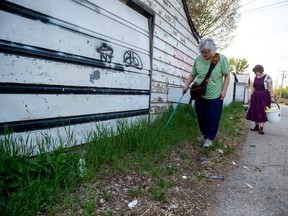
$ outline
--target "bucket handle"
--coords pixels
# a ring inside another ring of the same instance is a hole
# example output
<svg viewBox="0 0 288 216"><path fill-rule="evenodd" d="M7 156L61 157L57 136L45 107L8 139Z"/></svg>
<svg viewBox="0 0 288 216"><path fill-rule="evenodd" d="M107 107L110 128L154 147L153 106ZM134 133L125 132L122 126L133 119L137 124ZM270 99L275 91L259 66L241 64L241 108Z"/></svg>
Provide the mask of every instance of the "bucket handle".
<svg viewBox="0 0 288 216"><path fill-rule="evenodd" d="M277 102L271 102L274 103L278 106L279 111L280 109L280 107L278 103Z"/></svg>

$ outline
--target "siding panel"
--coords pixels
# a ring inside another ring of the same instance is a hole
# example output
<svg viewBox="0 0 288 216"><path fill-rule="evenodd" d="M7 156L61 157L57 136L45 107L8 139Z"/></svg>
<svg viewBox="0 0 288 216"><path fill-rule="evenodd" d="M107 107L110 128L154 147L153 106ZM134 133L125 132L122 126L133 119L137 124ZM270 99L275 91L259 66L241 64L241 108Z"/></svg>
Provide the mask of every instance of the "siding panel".
<svg viewBox="0 0 288 216"><path fill-rule="evenodd" d="M74 130L80 143L84 141L96 124L101 124L105 127L116 126L118 119L124 119L132 123L143 117L153 119L157 114L167 110L170 105L168 94L170 86L181 89L192 69L197 52L197 39L193 37L190 19L181 0L135 0L131 1L113 0L39 0L35 1L27 0L8 0L0 3L0 100L5 101L5 105L1 107L0 122L0 128L7 122L18 130L18 134L26 137L25 128L28 124L28 130L35 141L41 139L41 134L48 134L56 139L59 133L65 133L67 128ZM61 128L61 118L65 126Z"/></svg>
<svg viewBox="0 0 288 216"><path fill-rule="evenodd" d="M153 94L160 93L164 93L168 94L169 87L177 87L181 88L185 83L186 79L192 71L193 64L198 52L197 47L197 41L194 37L186 15L182 1L178 0L153 0L155 1L147 0L141 0L141 2L153 9L156 13L155 22L153 56L153 64L151 90ZM151 103L151 112L156 114L163 111L170 105L166 96L162 95L162 99L152 100Z"/></svg>
<svg viewBox="0 0 288 216"><path fill-rule="evenodd" d="M38 47L59 52L59 54L64 53L85 57L101 61L104 60L101 55L101 51L108 55L108 59L104 59L107 63L111 62L119 64L123 64L123 57L129 57L129 49L113 44L108 43L102 40L61 28L55 25L48 25L38 21L32 20L15 15L6 12L0 11L0 24L2 27L0 33L0 39L25 45L24 49L33 49L33 47ZM143 70L147 74L150 66L150 62L148 53L136 53L139 57L139 69ZM129 32L130 36L134 34L133 32ZM50 40L46 40L48 36ZM4 23L10 23L8 25Z"/></svg>
<svg viewBox="0 0 288 216"><path fill-rule="evenodd" d="M60 0L62 1L54 0L39 0L35 1L25 0L9 0L9 1L51 17L51 18L47 20L54 24L58 24L60 26L64 26L66 23L68 28L71 27L67 24L72 24L77 31L89 34L96 34L103 39L114 40L130 46L132 45L136 48L147 51L147 47L149 47L149 34L147 17L139 16L136 12L130 13L133 10L122 3L114 0L112 5L110 1L100 1L102 7L106 7L106 10L96 5L97 1L93 3L89 4L89 1L82 1ZM129 10L125 17L118 16L122 14L118 14L115 10L118 6L118 10ZM110 11L109 7L114 9L114 13L107 13L107 9ZM128 23L126 20L134 20L134 23ZM121 37L119 37L119 30L121 30ZM69 8L69 10L62 11L65 8ZM138 18L137 19L133 19L133 15ZM147 24L144 25L145 19ZM135 27L132 30L131 26ZM139 23L135 21L141 21ZM141 28L138 27L140 24ZM126 16L129 15L129 18Z"/></svg>
<svg viewBox="0 0 288 216"><path fill-rule="evenodd" d="M79 144L84 142L85 133L89 133L87 128L99 123L115 125L119 119L125 119L131 123L141 118L147 118L150 106L150 81L151 67L150 44L152 39L149 24L149 18L136 11L121 1L77 0L40 0L36 1L24 0L8 0L0 3L0 78L0 98L1 102L0 127L0 133L3 133L5 126L13 127L14 135L27 136L26 132L33 134L32 139L39 139L43 133L49 133L53 138L67 127L77 131ZM65 125L64 129L61 125Z"/></svg>
<svg viewBox="0 0 288 216"><path fill-rule="evenodd" d="M0 60L1 82L8 83L44 84L53 85L80 86L95 87L135 89L149 90L150 80L149 76L139 73L134 73L107 68L102 68L78 65L52 61L50 60L44 60L26 57L0 53Z"/></svg>
<svg viewBox="0 0 288 216"><path fill-rule="evenodd" d="M145 95L140 96L128 95L52 95L46 95L44 94L38 95L3 94L0 97L0 101L6 101L1 105L0 112L0 121L4 122L41 119L83 115L105 113L134 110L141 109L148 109L148 102L149 96Z"/></svg>

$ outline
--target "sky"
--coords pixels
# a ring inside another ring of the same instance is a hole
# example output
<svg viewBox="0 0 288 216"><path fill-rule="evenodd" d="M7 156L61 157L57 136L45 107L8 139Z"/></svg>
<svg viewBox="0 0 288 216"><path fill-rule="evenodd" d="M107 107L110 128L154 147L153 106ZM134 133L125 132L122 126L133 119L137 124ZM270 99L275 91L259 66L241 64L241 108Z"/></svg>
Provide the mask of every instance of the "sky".
<svg viewBox="0 0 288 216"><path fill-rule="evenodd" d="M283 80L283 87L288 85L288 0L241 0L240 3L241 7L238 12L242 15L235 33L236 36L228 47L228 48L221 52L229 58L246 58L249 65L248 71L252 78L254 75L251 69L257 64L261 64L264 68L264 73L270 74L272 76L275 86L281 86L283 71L286 76Z"/></svg>

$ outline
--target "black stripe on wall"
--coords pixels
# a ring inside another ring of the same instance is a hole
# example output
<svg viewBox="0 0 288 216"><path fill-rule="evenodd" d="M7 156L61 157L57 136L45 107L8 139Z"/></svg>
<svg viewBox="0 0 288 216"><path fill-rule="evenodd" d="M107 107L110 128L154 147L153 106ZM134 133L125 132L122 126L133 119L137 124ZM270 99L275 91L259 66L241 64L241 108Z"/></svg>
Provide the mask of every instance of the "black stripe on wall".
<svg viewBox="0 0 288 216"><path fill-rule="evenodd" d="M70 23L56 18L30 9L13 3L7 2L1 2L0 0L0 10L1 10L20 16L33 20L43 22L41 23L57 26L66 30L91 37L93 37L96 39L102 40L104 42L110 42L107 40L105 40L95 36L95 32L92 31ZM97 11L98 6L90 2L85 0L86 1L80 0L82 1L76 1L77 3L82 5L83 7L87 4L92 5L93 9L91 7L87 7L93 10L97 13L99 13L98 9ZM125 43L123 41L119 40L118 41L122 43L121 44ZM144 11L142 7L141 12L142 10ZM125 44L127 45L129 46L129 44Z"/></svg>
<svg viewBox="0 0 288 216"><path fill-rule="evenodd" d="M116 70L123 71L124 71L124 66L120 64L114 63L110 63L108 64L99 60L95 59L67 53L51 50L46 49L38 47L28 45L24 45L19 43L12 42L4 40L0 40L0 51L3 52L13 54L19 54L21 55L30 57L47 59L51 60L71 63L78 64L86 66L94 66L102 68L112 68Z"/></svg>
<svg viewBox="0 0 288 216"><path fill-rule="evenodd" d="M86 87L65 86L59 85L49 85L29 84L7 83L0 83L0 94L63 94L111 94L116 95L114 94L121 95L149 95L149 90L126 89L116 89L108 88Z"/></svg>
<svg viewBox="0 0 288 216"><path fill-rule="evenodd" d="M0 9L9 13L15 14L32 20L43 22L43 23L48 24L55 25L61 28L78 33L84 34L85 35L92 36L79 31L79 27L76 26L65 21L47 15L30 9L13 3L5 1L4 2L0 1Z"/></svg>
<svg viewBox="0 0 288 216"><path fill-rule="evenodd" d="M142 109L140 110L136 110L120 112L106 113L98 114L94 114L78 116L62 117L46 119L31 120L23 121L16 121L12 122L0 123L0 136L6 133L15 132L24 132L36 130L49 129L53 128L58 127L73 125L86 123L103 121L107 120L118 119L128 117L138 116L142 115L149 114L149 109Z"/></svg>

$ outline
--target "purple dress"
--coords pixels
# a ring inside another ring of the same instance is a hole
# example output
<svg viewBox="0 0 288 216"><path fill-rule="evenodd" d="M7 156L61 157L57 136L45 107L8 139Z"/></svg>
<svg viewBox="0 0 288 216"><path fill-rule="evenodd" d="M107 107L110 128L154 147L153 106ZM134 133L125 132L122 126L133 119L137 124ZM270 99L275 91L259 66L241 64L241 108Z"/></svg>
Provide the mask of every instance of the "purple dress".
<svg viewBox="0 0 288 216"><path fill-rule="evenodd" d="M246 117L247 120L250 120L256 122L263 122L267 121L267 119L265 111L265 106L270 107L271 105L271 101L270 92L264 88L264 80L267 75L267 74L260 78L255 77L254 80L254 85L253 83L254 90L251 96L250 105Z"/></svg>

